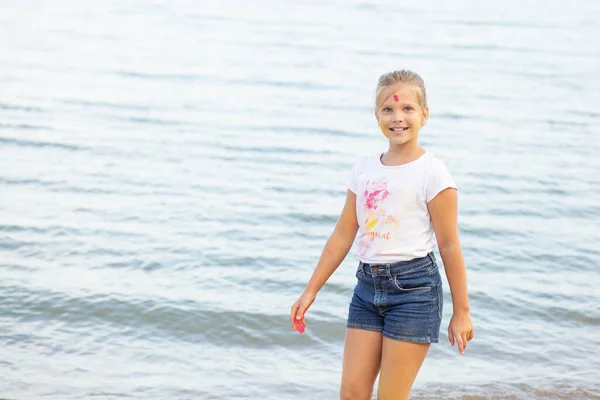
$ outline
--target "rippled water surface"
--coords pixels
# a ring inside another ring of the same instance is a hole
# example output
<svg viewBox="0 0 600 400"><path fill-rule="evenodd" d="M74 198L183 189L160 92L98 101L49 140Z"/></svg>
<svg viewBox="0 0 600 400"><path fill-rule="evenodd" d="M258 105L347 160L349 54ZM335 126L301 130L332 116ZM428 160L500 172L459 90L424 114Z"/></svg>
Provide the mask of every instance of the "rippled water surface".
<svg viewBox="0 0 600 400"><path fill-rule="evenodd" d="M490 2L292 1L52 2L8 0L0 8L0 399L336 399L339 384L345 320L354 280L355 258L350 254L319 295L308 316L308 330L302 337L290 331L287 312L306 282L343 205L348 174L356 159L387 149L371 112L377 76L392 69L411 68L425 77L432 117L421 133L422 145L445 162L459 185L461 237L468 267L471 303L476 335L463 358L448 344L445 329L452 313L447 292L441 343L433 346L413 389L414 399L600 399L600 198L600 77L600 4L594 1Z"/></svg>

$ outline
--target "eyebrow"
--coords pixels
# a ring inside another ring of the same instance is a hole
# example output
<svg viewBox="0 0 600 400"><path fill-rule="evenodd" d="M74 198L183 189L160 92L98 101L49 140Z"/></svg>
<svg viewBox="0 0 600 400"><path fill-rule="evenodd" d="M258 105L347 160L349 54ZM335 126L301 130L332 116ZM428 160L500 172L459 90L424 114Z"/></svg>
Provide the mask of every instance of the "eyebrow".
<svg viewBox="0 0 600 400"><path fill-rule="evenodd" d="M381 108L391 108L391 106L403 106L403 107L407 106L411 106L413 107L417 105L417 103L410 102L400 103L402 102L395 103L397 102L384 102L381 106Z"/></svg>

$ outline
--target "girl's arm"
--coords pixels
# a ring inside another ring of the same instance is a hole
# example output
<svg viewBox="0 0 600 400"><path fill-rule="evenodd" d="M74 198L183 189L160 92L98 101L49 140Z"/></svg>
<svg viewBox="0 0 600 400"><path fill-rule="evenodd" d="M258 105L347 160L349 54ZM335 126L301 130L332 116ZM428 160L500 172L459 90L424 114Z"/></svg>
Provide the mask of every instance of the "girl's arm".
<svg viewBox="0 0 600 400"><path fill-rule="evenodd" d="M328 239L315 269L308 283L304 292L292 307L290 317L293 329L296 330L296 326L294 323L294 318L302 321L303 325L306 325L304 318L305 313L315 299L317 293L343 261L350 249L356 236L358 225L356 214L356 196L352 191L348 190L345 204L333 232Z"/></svg>
<svg viewBox="0 0 600 400"><path fill-rule="evenodd" d="M437 240L439 251L443 261L451 292L453 305L453 315L448 328L449 341L453 345L456 339L460 353L464 354L467 342L473 338L473 327L471 319L467 285L466 269L458 235L458 200L457 191L452 188L446 188L428 203L428 207Z"/></svg>

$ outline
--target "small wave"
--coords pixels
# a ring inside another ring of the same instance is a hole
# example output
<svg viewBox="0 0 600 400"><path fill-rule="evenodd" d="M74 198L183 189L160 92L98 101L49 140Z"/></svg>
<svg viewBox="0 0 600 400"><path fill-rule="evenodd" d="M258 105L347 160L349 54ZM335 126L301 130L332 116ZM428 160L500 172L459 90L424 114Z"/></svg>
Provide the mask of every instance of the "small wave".
<svg viewBox="0 0 600 400"><path fill-rule="evenodd" d="M222 149L235 152L244 152L266 154L285 154L286 156L291 154L308 155L312 155L327 156L336 155L338 154L331 151L314 149L302 149L291 147L266 147L250 146L246 147L229 145L224 145L219 147Z"/></svg>
<svg viewBox="0 0 600 400"><path fill-rule="evenodd" d="M44 130L51 131L54 129L48 126L44 126L27 124L8 124L0 123L0 129L13 130Z"/></svg>
<svg viewBox="0 0 600 400"><path fill-rule="evenodd" d="M475 384L464 384L460 385L448 383L443 385L435 384L427 384L418 389L414 389L414 399L427 399L431 398L442 399L471 400L497 400L520 399L536 399L595 400L600 399L600 386L588 383L575 381L569 381L559 382L555 381L547 383L540 382L532 384L516 383L507 383L497 382L479 385Z"/></svg>
<svg viewBox="0 0 600 400"><path fill-rule="evenodd" d="M88 150L90 149L78 145L64 144L66 143L49 142L29 140L18 139L14 138L0 137L0 144L12 145L25 147L48 148L54 148L73 151ZM39 127L35 127L31 129L50 129L52 128ZM0 128L7 126L0 124Z"/></svg>
<svg viewBox="0 0 600 400"><path fill-rule="evenodd" d="M189 122L175 120L169 120L157 118L127 116L129 117L117 116L113 116L112 119L139 124L146 124L156 126L195 126L197 125Z"/></svg>
<svg viewBox="0 0 600 400"><path fill-rule="evenodd" d="M479 26L491 27L494 26L504 28L510 27L514 28L539 29L550 29L561 28L562 26L557 25L553 25L546 23L543 25L541 25L530 22L525 23L512 21L504 21L482 20L444 20L439 22L449 25L456 25Z"/></svg>
<svg viewBox="0 0 600 400"><path fill-rule="evenodd" d="M114 74L122 76L153 80L180 80L188 82L199 81L209 81L212 79L210 77L198 75L186 74L164 74L150 73L135 71L118 70L113 72Z"/></svg>
<svg viewBox="0 0 600 400"><path fill-rule="evenodd" d="M124 109L144 111L149 111L153 109L149 108L151 107L134 105L122 103L114 103L98 101L93 101L77 99L73 99L69 100L63 100L62 103L64 104L79 105L89 107L95 107L115 109Z"/></svg>
<svg viewBox="0 0 600 400"><path fill-rule="evenodd" d="M23 111L28 112L43 112L43 110L42 109L38 107L26 106L3 103L0 102L0 109L7 110Z"/></svg>

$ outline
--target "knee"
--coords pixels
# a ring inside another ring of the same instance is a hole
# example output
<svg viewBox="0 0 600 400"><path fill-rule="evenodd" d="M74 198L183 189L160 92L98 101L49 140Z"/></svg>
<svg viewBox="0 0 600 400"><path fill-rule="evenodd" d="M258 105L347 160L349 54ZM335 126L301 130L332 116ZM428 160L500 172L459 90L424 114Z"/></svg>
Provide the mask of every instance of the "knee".
<svg viewBox="0 0 600 400"><path fill-rule="evenodd" d="M366 388L355 385L345 385L341 387L340 394L340 400L370 400L373 392L373 388Z"/></svg>

